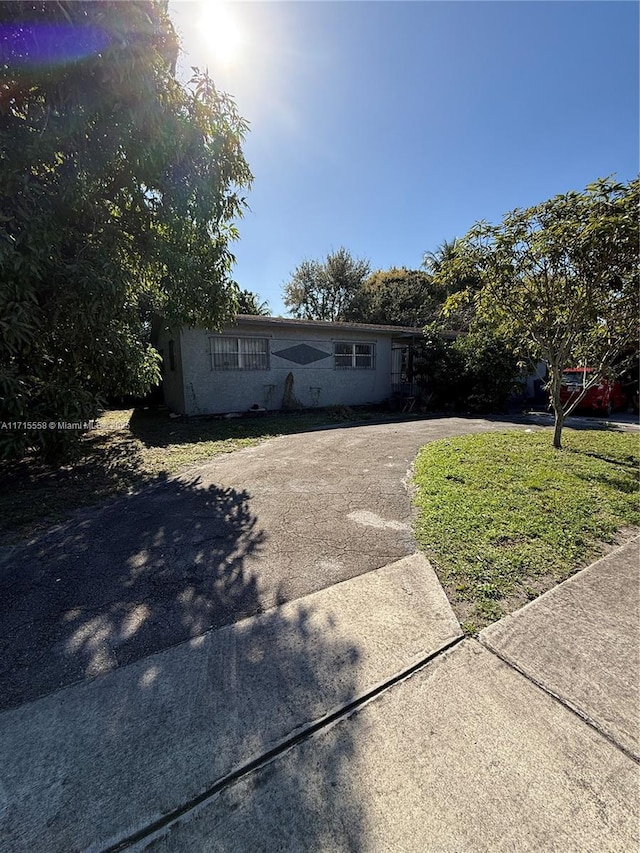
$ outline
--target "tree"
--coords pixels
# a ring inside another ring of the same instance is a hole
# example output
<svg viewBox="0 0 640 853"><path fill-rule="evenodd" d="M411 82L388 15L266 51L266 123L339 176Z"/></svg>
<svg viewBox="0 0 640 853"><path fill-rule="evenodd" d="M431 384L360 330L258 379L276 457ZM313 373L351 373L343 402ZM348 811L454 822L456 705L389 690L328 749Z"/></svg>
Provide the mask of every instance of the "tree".
<svg viewBox="0 0 640 853"><path fill-rule="evenodd" d="M413 364L414 377L425 394L431 407L438 409L456 406L460 403L461 393L461 381L464 371L464 365L461 353L453 347L453 341L445 335L439 321L425 325L422 338L415 347Z"/></svg>
<svg viewBox="0 0 640 853"><path fill-rule="evenodd" d="M476 293L480 285L480 280L476 270L468 265L464 266L457 263L461 242L455 237L453 240L445 240L433 251L426 252L423 257L423 267L431 278L434 289L439 290L443 303L456 294L463 293L469 297ZM474 322L475 314L473 299L465 298L450 302L445 317L447 328L460 332L468 332Z"/></svg>
<svg viewBox="0 0 640 853"><path fill-rule="evenodd" d="M433 407L478 412L498 411L503 409L516 385L518 373L518 360L506 341L489 329L479 324L470 332L454 337L446 332L439 321L425 326L424 336L414 354L414 367L416 378L428 396L429 402Z"/></svg>
<svg viewBox="0 0 640 853"><path fill-rule="evenodd" d="M433 286L430 276L421 270L394 269L384 271L376 271L362 283L345 313L345 318L357 322L415 327L421 327L434 320L440 315L444 302L440 291Z"/></svg>
<svg viewBox="0 0 640 853"><path fill-rule="evenodd" d="M450 264L454 260L456 255L457 239L445 240L433 251L425 252L423 258L423 267L430 275L434 277L438 275L446 264Z"/></svg>
<svg viewBox="0 0 640 853"><path fill-rule="evenodd" d="M479 323L475 323L469 333L461 335L456 339L452 346L462 365L462 370L458 385L460 401L468 411L476 412L500 411L505 408L511 394L517 387L517 380L520 374L519 360L509 342L489 328Z"/></svg>
<svg viewBox="0 0 640 853"><path fill-rule="evenodd" d="M237 299L237 310L239 314L263 316L270 316L270 307L268 301L260 302L258 294L245 289L239 292Z"/></svg>
<svg viewBox="0 0 640 853"><path fill-rule="evenodd" d="M450 307L473 297L478 315L512 340L515 349L523 356L547 362L550 377L549 388L555 419L553 446L560 449L564 418L580 401L588 389L613 370L625 353L637 351L639 305L638 266L640 181L636 179L624 184L601 178L580 193L572 191L529 208L510 212L498 226L478 222L457 245L456 257L444 264L437 277L443 281L478 276L482 287L473 295L464 291L449 299ZM563 406L560 397L563 370L581 364L594 368L581 394Z"/></svg>
<svg viewBox="0 0 640 853"><path fill-rule="evenodd" d="M150 342L151 315L161 315L169 325L202 324L215 329L235 314L237 289L229 277L233 258L228 245L238 234L233 220L243 212L244 200L238 192L252 180L240 146L247 128L230 97L218 91L208 76L195 69L192 81L183 87L174 76L178 42L164 2L65 2L1 2L0 140L2 145L0 241L0 419L6 422L84 421L96 416L101 398L114 394L144 394L159 378L159 357ZM35 446L51 455L79 434L74 430L1 431L1 449L4 455L18 455Z"/></svg>
<svg viewBox="0 0 640 853"><path fill-rule="evenodd" d="M283 288L284 302L292 315L300 319L336 321L345 319L348 310L360 287L370 271L369 262L363 259L354 259L346 249L342 247L336 251L328 254L325 261L305 260L296 268L291 279Z"/></svg>

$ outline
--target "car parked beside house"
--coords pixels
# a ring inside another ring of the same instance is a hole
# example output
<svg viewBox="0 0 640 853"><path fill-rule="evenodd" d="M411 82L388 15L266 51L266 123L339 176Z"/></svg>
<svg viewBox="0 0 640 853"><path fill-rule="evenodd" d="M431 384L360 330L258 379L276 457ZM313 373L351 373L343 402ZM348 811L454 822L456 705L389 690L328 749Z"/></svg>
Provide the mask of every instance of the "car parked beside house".
<svg viewBox="0 0 640 853"><path fill-rule="evenodd" d="M630 402L622 382L604 378L589 388L574 411L584 411L608 415L614 411L625 410ZM563 406L573 401L581 394L594 372L593 368L588 367L576 368L563 370L563 378L560 390L560 398Z"/></svg>

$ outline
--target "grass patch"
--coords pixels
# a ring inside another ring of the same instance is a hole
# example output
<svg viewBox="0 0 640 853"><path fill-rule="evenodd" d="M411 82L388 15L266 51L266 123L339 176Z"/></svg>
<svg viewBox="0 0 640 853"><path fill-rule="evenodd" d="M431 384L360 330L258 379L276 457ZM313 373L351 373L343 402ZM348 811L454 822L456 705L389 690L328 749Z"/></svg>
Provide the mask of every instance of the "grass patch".
<svg viewBox="0 0 640 853"><path fill-rule="evenodd" d="M331 409L254 418L181 420L171 418L164 409L110 410L100 418L98 428L83 435L76 459L68 464L52 467L36 459L26 459L16 463L0 462L0 533L6 542L27 535L63 519L76 509L130 492L221 454L257 444L271 437L301 432L323 425L356 423L380 419L380 412L354 411L344 406Z"/></svg>
<svg viewBox="0 0 640 853"><path fill-rule="evenodd" d="M640 444L638 434L564 429L562 451L553 450L549 431L513 431L465 436L434 442L422 448L415 465L416 504L419 510L416 526L417 540L430 559L466 632L471 634L527 602L603 553L603 543L613 543L617 532L640 523L638 474Z"/></svg>

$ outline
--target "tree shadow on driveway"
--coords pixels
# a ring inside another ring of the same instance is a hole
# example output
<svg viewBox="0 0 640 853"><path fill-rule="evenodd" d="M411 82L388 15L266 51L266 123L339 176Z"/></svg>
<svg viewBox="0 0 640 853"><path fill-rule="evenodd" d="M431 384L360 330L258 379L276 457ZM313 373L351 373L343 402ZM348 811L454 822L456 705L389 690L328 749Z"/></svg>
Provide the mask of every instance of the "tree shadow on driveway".
<svg viewBox="0 0 640 853"><path fill-rule="evenodd" d="M248 620L239 618L261 611L258 581L243 567L246 557L259 551L264 541L245 491L202 485L195 481L173 480L80 517L19 549L0 569L0 620L4 653L1 694L6 711L0 714L0 835L14 853L42 850L59 853L74 849L110 850L143 828L178 816L204 797L216 816L215 839L201 840L219 850L246 849L324 851L335 833L336 796L340 802L341 850L361 850L365 823L357 794L352 789L350 766L357 754L351 726L335 746L316 754L295 750L295 760L278 762L273 813L252 816L239 833L234 818L237 785L220 785L227 775L281 746L334 707L349 703L363 687L358 668L360 653L347 630L337 628L331 616L296 601ZM249 775L239 780L262 786L266 777ZM252 793L241 796L249 809Z"/></svg>
<svg viewBox="0 0 640 853"><path fill-rule="evenodd" d="M260 608L258 584L242 567L246 557L259 551L265 537L250 510L248 492L214 486L200 487L198 480L165 480L137 494L122 498L96 511L89 511L21 547L14 548L0 567L0 678L4 688L0 696L0 707L10 707L81 679L105 673L131 661L257 612Z"/></svg>

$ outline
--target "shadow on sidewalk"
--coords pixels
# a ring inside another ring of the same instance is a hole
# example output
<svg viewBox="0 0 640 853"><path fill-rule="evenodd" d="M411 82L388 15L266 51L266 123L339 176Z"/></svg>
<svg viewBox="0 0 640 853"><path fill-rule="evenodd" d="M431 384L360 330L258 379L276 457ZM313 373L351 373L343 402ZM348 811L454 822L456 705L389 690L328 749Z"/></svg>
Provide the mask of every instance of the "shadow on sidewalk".
<svg viewBox="0 0 640 853"><path fill-rule="evenodd" d="M106 849L114 840L201 797L232 770L265 753L333 707L350 701L357 692L358 649L322 617L301 606L272 610L256 620L235 621L260 611L260 590L255 576L244 569L247 556L258 552L266 538L250 508L249 494L229 488L203 487L197 481L170 481L81 517L14 552L0 570L0 640L3 650L0 694L4 707L21 706L0 716L0 762L3 768L0 832L12 851ZM306 834L288 849L324 851L331 821L329 801L308 787L309 759L297 750L283 778L288 815L274 813L264 817L269 849L279 849L294 815ZM359 849L363 823L356 797L352 795L349 768L354 748L348 733L333 750L313 762L313 775L329 788L339 787L343 813L350 815L345 827L345 849ZM227 625L220 631L202 636L211 624ZM248 846L254 826L252 818L246 826Z"/></svg>
<svg viewBox="0 0 640 853"><path fill-rule="evenodd" d="M287 753L287 761L274 763L220 787L220 779L273 750L335 707L350 702L357 693L358 648L331 633L331 625L320 626L318 615L300 606L294 616L275 609L256 622L237 623L224 630L224 641L213 650L194 648L193 663L185 669L185 681L176 682L176 673L163 665L164 655L146 660L136 689L118 697L105 716L111 721L109 729L90 733L87 745L97 737L106 749L123 755L117 772L131 788L128 803L152 802L165 813L160 825L176 818L195 830L196 848L211 843L216 850L285 850L324 853L335 841L335 791L339 792L343 850L361 850L366 823L360 798L355 791L352 762L357 761L355 727L349 726L329 748L313 751L295 748ZM206 810L215 812L215 842L201 831L189 810L207 795ZM120 801L113 804L125 826L133 827L140 824L140 810ZM144 716L146 735L143 749L135 745L122 754L122 742L133 743ZM278 785L267 796L268 808L255 809L275 773ZM173 850L170 831L160 849ZM189 685L188 701L177 693ZM102 821L104 801L94 819ZM100 787L110 790L115 779ZM183 716L176 720L177 709Z"/></svg>

